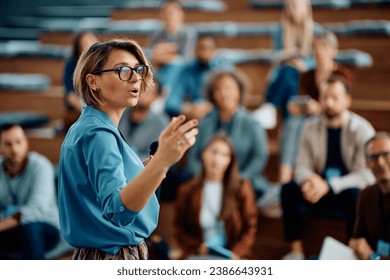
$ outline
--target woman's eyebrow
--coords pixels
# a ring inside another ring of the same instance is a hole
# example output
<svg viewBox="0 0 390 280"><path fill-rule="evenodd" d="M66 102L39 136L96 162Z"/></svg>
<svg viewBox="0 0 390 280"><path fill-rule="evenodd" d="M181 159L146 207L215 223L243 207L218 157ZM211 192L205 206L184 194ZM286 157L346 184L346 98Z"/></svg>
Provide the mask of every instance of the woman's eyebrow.
<svg viewBox="0 0 390 280"><path fill-rule="evenodd" d="M135 66L139 66L140 64L141 63L137 62L132 66L128 63L126 62L118 62L120 63L116 63L113 67L128 66L135 67Z"/></svg>

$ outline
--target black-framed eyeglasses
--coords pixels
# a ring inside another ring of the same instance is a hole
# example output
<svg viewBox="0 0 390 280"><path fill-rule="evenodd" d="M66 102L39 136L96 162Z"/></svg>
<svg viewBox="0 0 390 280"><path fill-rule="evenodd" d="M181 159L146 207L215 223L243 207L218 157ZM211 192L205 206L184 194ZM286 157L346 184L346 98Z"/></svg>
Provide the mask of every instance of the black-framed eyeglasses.
<svg viewBox="0 0 390 280"><path fill-rule="evenodd" d="M378 160L379 158L383 158L385 160L390 161L390 152L382 152L382 153L367 155L366 158L368 161L374 162Z"/></svg>
<svg viewBox="0 0 390 280"><path fill-rule="evenodd" d="M120 80L124 81L128 81L132 78L133 74L133 72L135 72L142 78L140 79L145 79L148 73L149 67L146 65L139 65L133 68L129 66L123 66L115 68L110 69L98 70L93 71L92 74L98 74L106 72L113 72L113 71L117 72Z"/></svg>

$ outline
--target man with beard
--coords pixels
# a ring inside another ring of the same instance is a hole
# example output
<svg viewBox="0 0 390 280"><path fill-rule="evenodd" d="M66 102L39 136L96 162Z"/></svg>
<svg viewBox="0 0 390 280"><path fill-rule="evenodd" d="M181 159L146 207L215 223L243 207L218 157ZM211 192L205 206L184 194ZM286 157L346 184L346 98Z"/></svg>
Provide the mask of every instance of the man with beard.
<svg viewBox="0 0 390 280"><path fill-rule="evenodd" d="M321 117L307 121L304 128L294 170L294 181L283 185L281 193L281 202L282 206L285 238L291 243L291 251L283 259L305 259L302 240L303 223L302 218L303 214L308 212L328 216L333 213L346 219L346 234L347 240L351 237L355 218L355 211L356 203L360 190L374 183L375 178L365 164L365 150L364 146L367 140L373 136L375 132L372 126L368 121L349 110L352 100L350 93L350 86L345 77L338 75L333 75L320 86L320 94L319 98L321 109Z"/></svg>
<svg viewBox="0 0 390 280"><path fill-rule="evenodd" d="M356 221L352 239L350 240L349 245L355 252L357 256L361 259L367 260L390 259L390 134L385 132L379 132L366 143L366 159L367 165L375 175L377 183L363 190L359 196Z"/></svg>
<svg viewBox="0 0 390 280"><path fill-rule="evenodd" d="M45 253L52 249L59 242L59 224L58 209L56 201L55 188L54 171L52 165L48 159L37 153L28 151L28 141L22 128L16 124L8 124L0 127L0 242L0 259L45 259Z"/></svg>

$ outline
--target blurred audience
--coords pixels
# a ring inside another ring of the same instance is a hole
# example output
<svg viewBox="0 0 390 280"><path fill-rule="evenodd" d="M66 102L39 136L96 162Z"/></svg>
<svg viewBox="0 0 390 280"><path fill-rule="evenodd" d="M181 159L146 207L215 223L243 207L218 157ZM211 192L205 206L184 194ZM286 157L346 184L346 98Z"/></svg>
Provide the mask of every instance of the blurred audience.
<svg viewBox="0 0 390 280"><path fill-rule="evenodd" d="M352 239L350 240L349 245L355 252L360 259L367 260L390 259L390 134L385 132L379 132L366 143L366 159L367 165L372 171L375 176L376 180L375 184L363 190L360 194L358 202L356 221Z"/></svg>
<svg viewBox="0 0 390 280"><path fill-rule="evenodd" d="M181 73L184 63L193 57L197 38L197 34L194 29L184 24L185 13L179 1L175 0L169 0L161 6L160 17L164 24L163 28L153 33L149 45L151 49L151 60L152 64L155 68L157 77L161 82L165 94L169 95L177 80L178 75Z"/></svg>
<svg viewBox="0 0 390 280"><path fill-rule="evenodd" d="M52 164L43 156L35 152L29 152L28 141L23 129L17 124L3 125L0 129L0 240L0 259L22 259L26 260L35 259L40 260L45 259L45 253L55 247L60 239L58 210L57 205L54 172Z"/></svg>
<svg viewBox="0 0 390 280"><path fill-rule="evenodd" d="M228 137L221 132L210 138L208 143L203 148L201 154L201 169L195 178L180 187L177 195L174 224L175 230L175 237L179 250L179 258L190 258L194 255L200 255L202 259L221 257L232 259L242 259L253 258L252 247L256 239L257 223L257 210L254 193L250 181L241 179L236 160L234 149Z"/></svg>
<svg viewBox="0 0 390 280"><path fill-rule="evenodd" d="M204 96L204 86L210 73L214 70L219 69L233 69L234 65L229 60L223 59L218 57L218 50L217 39L212 35L201 35L198 39L195 51L195 57L185 65L183 70L179 76L179 78L171 92L166 99L166 111L171 116L176 116L182 113L186 115L190 118L194 118L201 119L211 108L211 104L207 102Z"/></svg>
<svg viewBox="0 0 390 280"><path fill-rule="evenodd" d="M69 128L78 118L84 105L80 98L76 95L75 90L73 84L73 75L79 58L81 54L85 51L92 45L99 41L93 32L87 31L81 31L75 35L72 46L71 56L66 60L63 75L63 82L65 89L65 93L64 100L67 110L66 114L64 118L64 128L66 132Z"/></svg>
<svg viewBox="0 0 390 280"><path fill-rule="evenodd" d="M256 197L259 197L269 190L269 183L263 175L263 171L268 159L268 142L266 133L262 126L243 108L242 103L247 87L248 81L245 75L237 70L218 70L213 73L208 81L205 90L206 96L213 106L212 110L199 122L199 132L196 143L189 151L188 168L190 172L194 175L200 172L201 151L216 132L222 131L228 135L232 142L236 153L240 172L242 177L246 179L250 179L256 193Z"/></svg>
<svg viewBox="0 0 390 280"><path fill-rule="evenodd" d="M338 213L346 219L347 240L351 237L356 211L356 203L360 190L373 183L375 178L365 164L364 144L375 132L371 124L363 118L349 111L352 100L349 84L342 76L334 75L321 85L320 94L321 116L306 122L303 130L295 168L294 181L282 186L281 197L285 237L291 244L291 252L284 257L284 259L305 259L302 240L303 222L302 217L305 211L334 217L331 213Z"/></svg>
<svg viewBox="0 0 390 280"><path fill-rule="evenodd" d="M350 70L344 66L338 63L334 59L338 50L338 43L337 38L331 31L327 31L315 37L313 48L313 54L316 64L315 68L302 74L300 78L299 87L299 92L297 96L289 100L288 105L289 116L284 120L281 139L281 154L280 183L288 183L292 178L293 165L295 161L303 126L308 117L319 116L321 109L319 102L319 88L322 82L331 76L332 73L342 75L352 84L352 74Z"/></svg>

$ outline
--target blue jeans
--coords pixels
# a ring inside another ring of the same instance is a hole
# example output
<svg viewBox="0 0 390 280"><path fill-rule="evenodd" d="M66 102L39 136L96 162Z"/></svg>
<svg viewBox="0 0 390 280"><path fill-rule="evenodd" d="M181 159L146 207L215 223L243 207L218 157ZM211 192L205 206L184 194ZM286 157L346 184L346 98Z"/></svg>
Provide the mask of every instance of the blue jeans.
<svg viewBox="0 0 390 280"><path fill-rule="evenodd" d="M304 125L305 121L308 117L301 115L303 116L289 116L285 121L283 127L281 139L281 163L292 167L294 164L296 159L302 132Z"/></svg>
<svg viewBox="0 0 390 280"><path fill-rule="evenodd" d="M275 67L272 71L270 82L266 90L266 101L276 106L274 107L280 108L282 115L284 119L289 115L287 108L287 104L291 97L297 95L299 86L300 72L295 68L291 66L287 65L281 65Z"/></svg>
<svg viewBox="0 0 390 280"><path fill-rule="evenodd" d="M46 223L37 222L22 225L0 233L0 259L8 260L13 259L30 260L35 259L40 260L45 259L45 253L53 248L59 241L59 231L53 226Z"/></svg>
<svg viewBox="0 0 390 280"><path fill-rule="evenodd" d="M303 235L303 215L306 213L311 213L320 216L345 219L347 231L346 236L347 241L352 235L356 213L356 203L361 189L355 188L349 188L336 195L331 191L329 192L316 203L312 204L304 200L300 187L296 182L293 181L282 186L281 195L281 204L283 212L284 232L286 240L291 242L297 240L302 239Z"/></svg>

